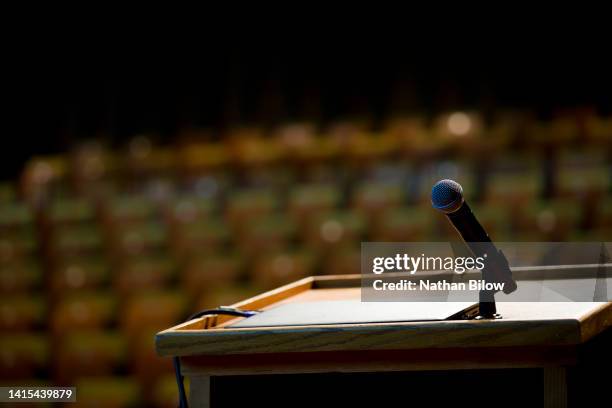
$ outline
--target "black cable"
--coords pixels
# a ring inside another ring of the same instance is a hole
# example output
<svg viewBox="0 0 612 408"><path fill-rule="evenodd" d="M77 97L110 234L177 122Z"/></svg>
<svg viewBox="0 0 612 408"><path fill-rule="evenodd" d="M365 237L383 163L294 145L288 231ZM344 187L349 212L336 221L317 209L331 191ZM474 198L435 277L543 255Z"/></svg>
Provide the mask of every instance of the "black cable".
<svg viewBox="0 0 612 408"><path fill-rule="evenodd" d="M258 313L257 311L244 311L239 309L220 307L221 308L203 310L192 315L184 321L188 321L208 315L226 315L240 317L250 317ZM180 364L180 360L178 356L172 358L175 371L175 375L179 394L179 408L188 408L188 404L184 384L184 378L181 373Z"/></svg>
<svg viewBox="0 0 612 408"><path fill-rule="evenodd" d="M180 361L179 357L173 357L173 362L178 390L179 396L179 408L187 408L185 404L186 404L186 393L185 391L183 377L180 372Z"/></svg>
<svg viewBox="0 0 612 408"><path fill-rule="evenodd" d="M250 317L258 313L257 311L245 311L238 309L227 307L219 307L219 308L203 310L193 314L185 320L186 322L206 315L212 315L216 314L221 315L229 315L239 317Z"/></svg>

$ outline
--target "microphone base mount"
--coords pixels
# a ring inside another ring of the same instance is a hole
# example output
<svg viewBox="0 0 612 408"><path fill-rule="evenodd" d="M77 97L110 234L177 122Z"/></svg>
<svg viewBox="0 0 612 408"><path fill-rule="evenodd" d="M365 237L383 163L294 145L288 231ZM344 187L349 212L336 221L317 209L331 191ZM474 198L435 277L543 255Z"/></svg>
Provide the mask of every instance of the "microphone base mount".
<svg viewBox="0 0 612 408"><path fill-rule="evenodd" d="M474 318L476 320L498 320L503 318L501 314L496 313L491 316L487 317L485 316L479 315Z"/></svg>

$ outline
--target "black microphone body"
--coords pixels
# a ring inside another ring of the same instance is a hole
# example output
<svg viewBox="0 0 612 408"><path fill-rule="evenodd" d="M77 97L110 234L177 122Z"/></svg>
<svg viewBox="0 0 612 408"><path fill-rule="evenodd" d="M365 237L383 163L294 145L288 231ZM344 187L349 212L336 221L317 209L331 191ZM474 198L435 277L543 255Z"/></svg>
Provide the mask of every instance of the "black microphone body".
<svg viewBox="0 0 612 408"><path fill-rule="evenodd" d="M475 257L482 257L486 258L485 267L482 272L485 280L491 282L499 282L504 283L503 292L507 294L511 293L518 287L513 279L507 260L501 251L497 249L484 229L474 215L469 206L464 200L462 187L457 183L451 180L442 180L435 184L432 190L432 205L437 209L443 212L460 235Z"/></svg>
<svg viewBox="0 0 612 408"><path fill-rule="evenodd" d="M512 293L517 287L516 283L512 278L508 263L505 257L501 251L497 249L484 229L474 215L467 203L463 202L459 209L454 212L446 214L449 220L476 257L482 257L486 258L486 266L483 270L484 279L488 281L504 282L503 292L507 294Z"/></svg>
<svg viewBox="0 0 612 408"><path fill-rule="evenodd" d="M467 203L463 202L459 209L451 213L447 213L446 215L454 227L458 232L466 243L479 242L491 242L491 240L486 232L474 215Z"/></svg>

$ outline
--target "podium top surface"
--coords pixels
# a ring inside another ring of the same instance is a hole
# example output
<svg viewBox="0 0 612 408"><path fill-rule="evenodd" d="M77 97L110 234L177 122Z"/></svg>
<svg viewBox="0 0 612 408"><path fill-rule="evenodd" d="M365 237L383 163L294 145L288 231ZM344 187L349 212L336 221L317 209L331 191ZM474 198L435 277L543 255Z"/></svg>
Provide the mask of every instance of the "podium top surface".
<svg viewBox="0 0 612 408"><path fill-rule="evenodd" d="M476 308L475 304L470 302L432 302L425 305L414 302L361 302L358 298L348 300L331 300L307 301L288 303L269 309L247 319L241 319L224 327L231 328L282 327L293 326L355 324L395 322L426 321L441 321L451 318L461 312Z"/></svg>
<svg viewBox="0 0 612 408"><path fill-rule="evenodd" d="M213 315L189 321L156 334L156 349L160 356L189 356L250 355L308 352L441 349L468 348L511 348L553 346L569 346L581 344L603 331L612 324L612 303L590 302L513 302L498 302L498 310L504 317L500 320L444 320L450 312L470 309L467 304L458 304L432 312L433 303L387 303L365 321L347 315L345 307L342 314L317 320L309 309L336 304L350 305L360 300L360 275L340 275L309 277L232 305L245 310L262 310L271 312L247 324L247 319ZM398 321L399 315L382 318L385 309L393 306L405 308L408 318ZM284 309L288 312L302 310L302 317L280 312Z"/></svg>

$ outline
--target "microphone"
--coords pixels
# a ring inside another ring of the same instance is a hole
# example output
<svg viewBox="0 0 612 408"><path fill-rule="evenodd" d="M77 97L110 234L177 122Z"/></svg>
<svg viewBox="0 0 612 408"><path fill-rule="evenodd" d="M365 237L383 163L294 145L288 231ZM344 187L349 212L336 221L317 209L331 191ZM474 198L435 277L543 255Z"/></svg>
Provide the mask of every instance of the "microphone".
<svg viewBox="0 0 612 408"><path fill-rule="evenodd" d="M472 212L464 198L462 185L452 180L445 179L437 182L432 188L431 199L433 208L443 212L476 257L485 257L487 261L482 272L485 280L492 280L496 282L504 283L503 292L507 294L514 292L518 286L513 279L507 260L501 251L497 249L484 229Z"/></svg>

